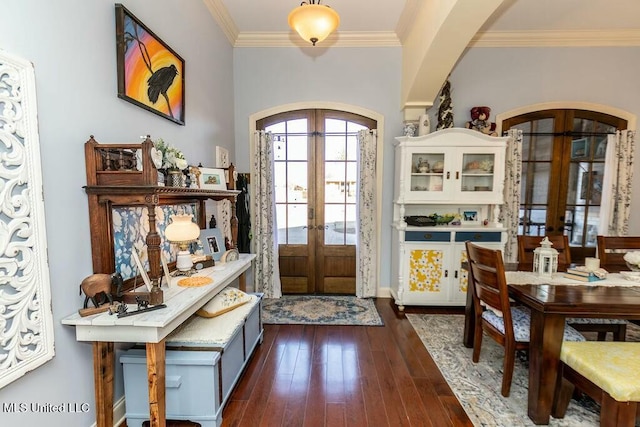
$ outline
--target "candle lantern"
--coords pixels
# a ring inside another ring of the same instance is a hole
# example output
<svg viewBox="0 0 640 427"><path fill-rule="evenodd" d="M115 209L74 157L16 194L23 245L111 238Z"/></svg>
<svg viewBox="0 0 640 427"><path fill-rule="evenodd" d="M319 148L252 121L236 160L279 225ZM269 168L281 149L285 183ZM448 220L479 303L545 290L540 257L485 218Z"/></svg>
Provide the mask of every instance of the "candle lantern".
<svg viewBox="0 0 640 427"><path fill-rule="evenodd" d="M536 248L534 251L533 272L542 277L551 277L553 273L557 272L558 262L558 251L550 246L554 244L549 241L548 237L545 236L540 243L540 247Z"/></svg>

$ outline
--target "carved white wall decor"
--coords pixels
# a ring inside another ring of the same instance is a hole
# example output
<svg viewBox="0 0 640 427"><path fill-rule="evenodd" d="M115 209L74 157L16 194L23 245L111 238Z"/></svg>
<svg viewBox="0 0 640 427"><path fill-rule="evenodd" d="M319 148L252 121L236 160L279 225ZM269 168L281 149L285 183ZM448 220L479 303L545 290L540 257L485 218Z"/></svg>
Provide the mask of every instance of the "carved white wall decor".
<svg viewBox="0 0 640 427"><path fill-rule="evenodd" d="M31 63L21 58L0 50L0 388L17 379L51 359L54 355L53 317L51 310L51 299L46 237L43 192L38 133L34 69Z"/></svg>

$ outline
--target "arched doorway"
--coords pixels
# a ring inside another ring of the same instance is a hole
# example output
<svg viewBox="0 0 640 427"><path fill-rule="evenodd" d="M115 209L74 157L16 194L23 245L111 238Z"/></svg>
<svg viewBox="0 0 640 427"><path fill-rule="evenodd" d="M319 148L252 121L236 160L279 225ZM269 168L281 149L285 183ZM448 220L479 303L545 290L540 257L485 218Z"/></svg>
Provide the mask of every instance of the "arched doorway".
<svg viewBox="0 0 640 427"><path fill-rule="evenodd" d="M378 121L366 116L341 110L308 108L278 113L256 120L256 129L272 132L274 139L274 177L280 265L280 276L283 293L307 293L356 294L356 220L357 208L356 199L358 143L357 132L363 129L377 129Z"/></svg>

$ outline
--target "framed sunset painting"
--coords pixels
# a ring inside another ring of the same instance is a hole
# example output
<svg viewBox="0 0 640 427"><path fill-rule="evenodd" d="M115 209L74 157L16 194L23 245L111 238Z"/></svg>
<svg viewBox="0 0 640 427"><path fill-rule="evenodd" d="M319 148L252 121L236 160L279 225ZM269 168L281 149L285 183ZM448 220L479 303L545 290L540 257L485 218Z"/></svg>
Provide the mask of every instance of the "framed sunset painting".
<svg viewBox="0 0 640 427"><path fill-rule="evenodd" d="M116 26L118 91L118 97L181 125L185 124L185 87L185 69L184 60L121 4L115 4Z"/></svg>

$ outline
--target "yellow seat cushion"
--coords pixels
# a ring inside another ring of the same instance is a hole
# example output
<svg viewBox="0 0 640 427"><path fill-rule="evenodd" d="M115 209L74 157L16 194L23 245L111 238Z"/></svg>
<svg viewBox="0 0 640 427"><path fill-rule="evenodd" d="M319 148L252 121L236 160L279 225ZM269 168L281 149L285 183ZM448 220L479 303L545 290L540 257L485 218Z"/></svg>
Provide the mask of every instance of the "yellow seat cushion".
<svg viewBox="0 0 640 427"><path fill-rule="evenodd" d="M616 400L620 402L640 402L640 342L600 342L596 341L570 342L565 341L562 345L560 358L564 363L608 393Z"/></svg>

